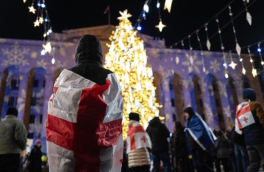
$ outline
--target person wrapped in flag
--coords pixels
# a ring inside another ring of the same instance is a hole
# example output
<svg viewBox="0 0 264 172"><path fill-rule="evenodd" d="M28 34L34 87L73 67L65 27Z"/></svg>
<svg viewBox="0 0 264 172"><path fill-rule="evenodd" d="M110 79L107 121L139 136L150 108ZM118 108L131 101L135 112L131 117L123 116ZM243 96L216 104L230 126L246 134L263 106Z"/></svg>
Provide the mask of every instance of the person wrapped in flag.
<svg viewBox="0 0 264 172"><path fill-rule="evenodd" d="M139 124L140 118L139 114L133 112L129 114L129 126L127 136L128 134L127 140L127 144L128 164L130 169L132 169L132 172L149 172L150 166L150 159L149 155L148 148L151 149L152 148L151 141L148 134L140 124L140 122Z"/></svg>
<svg viewBox="0 0 264 172"><path fill-rule="evenodd" d="M262 107L260 103L256 101L256 94L254 90L250 88L247 88L243 90L243 97L244 101L237 106L235 121L235 130L238 134L242 134L242 131L244 134L247 151L249 156L249 165L247 169L247 172L256 172L259 170L260 162L261 159L264 160L264 112Z"/></svg>
<svg viewBox="0 0 264 172"><path fill-rule="evenodd" d="M66 69L61 72L54 85L53 93L50 99L48 107L48 118L46 126L47 151L49 162L49 172L96 172L103 171L120 172L122 163L123 151L123 138L122 129L123 107L123 99L121 94L121 90L116 77L111 71L107 70L102 67L103 58L101 45L97 38L92 35L85 35L80 40L77 45L75 58L77 65L69 70Z"/></svg>
<svg viewBox="0 0 264 172"><path fill-rule="evenodd" d="M184 111L184 115L187 121L187 128L185 129L187 140L187 146L190 151L191 151L193 163L195 168L197 172L213 172L213 168L212 170L206 163L206 151L204 151L214 145L215 137L211 131L211 130L203 120L197 113L196 115L194 111L191 107L187 107Z"/></svg>

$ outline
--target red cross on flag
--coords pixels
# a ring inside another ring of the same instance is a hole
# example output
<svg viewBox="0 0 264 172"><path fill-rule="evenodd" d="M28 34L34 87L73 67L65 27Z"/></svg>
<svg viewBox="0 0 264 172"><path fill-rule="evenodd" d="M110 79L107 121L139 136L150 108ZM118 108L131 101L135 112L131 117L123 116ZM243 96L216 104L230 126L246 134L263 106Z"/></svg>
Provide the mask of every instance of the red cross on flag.
<svg viewBox="0 0 264 172"><path fill-rule="evenodd" d="M246 127L250 125L255 123L255 121L252 113L250 107L249 102L244 102L240 104L237 107L236 117L235 122L235 129L237 133L242 134L242 132L241 130Z"/></svg>
<svg viewBox="0 0 264 172"><path fill-rule="evenodd" d="M121 95L121 89L114 74L108 74L105 85L101 86L83 77L68 70L63 70L55 83L53 93L50 99L48 109L48 119L46 128L47 148L50 172L99 172L103 171L120 172L121 170L123 155L123 140L122 129L123 107L123 99Z"/></svg>
<svg viewBox="0 0 264 172"><path fill-rule="evenodd" d="M127 141L127 154L131 151L137 149L146 147L150 148L152 147L151 142L151 141L148 135L142 126L137 122L134 122L129 125Z"/></svg>

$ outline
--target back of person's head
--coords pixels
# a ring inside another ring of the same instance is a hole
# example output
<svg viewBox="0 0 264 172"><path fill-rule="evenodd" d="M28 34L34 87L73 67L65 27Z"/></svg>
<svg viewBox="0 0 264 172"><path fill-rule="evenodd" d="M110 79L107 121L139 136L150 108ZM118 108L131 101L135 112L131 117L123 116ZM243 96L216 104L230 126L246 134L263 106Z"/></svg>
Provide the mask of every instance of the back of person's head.
<svg viewBox="0 0 264 172"><path fill-rule="evenodd" d="M138 122L140 121L140 117L138 113L132 112L129 114L129 120L139 121Z"/></svg>
<svg viewBox="0 0 264 172"><path fill-rule="evenodd" d="M102 50L101 45L98 39L93 35L85 35L79 40L75 53L75 60L77 64L96 62L102 65L103 59Z"/></svg>
<svg viewBox="0 0 264 172"><path fill-rule="evenodd" d="M181 129L183 127L180 121L176 121L175 124L175 126L176 130Z"/></svg>
<svg viewBox="0 0 264 172"><path fill-rule="evenodd" d="M256 93L253 89L249 88L247 88L243 90L243 99L248 99L252 101L256 101Z"/></svg>
<svg viewBox="0 0 264 172"><path fill-rule="evenodd" d="M18 111L16 107L9 107L7 110L6 116L7 115L13 115L17 117L18 115Z"/></svg>

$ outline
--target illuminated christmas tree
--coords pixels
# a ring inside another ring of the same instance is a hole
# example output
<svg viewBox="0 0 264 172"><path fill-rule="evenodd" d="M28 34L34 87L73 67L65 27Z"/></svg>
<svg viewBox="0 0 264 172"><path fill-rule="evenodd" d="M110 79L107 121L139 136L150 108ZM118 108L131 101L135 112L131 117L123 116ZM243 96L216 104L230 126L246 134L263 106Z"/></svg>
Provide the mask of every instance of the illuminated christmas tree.
<svg viewBox="0 0 264 172"><path fill-rule="evenodd" d="M137 31L133 30L131 23L128 19L132 15L127 13L127 9L123 12L120 12L121 16L117 18L121 21L120 22L115 31L113 31L110 37L111 45L107 44L109 51L106 55L105 60L105 68L106 68L114 72L117 77L119 82L122 89L122 94L124 99L123 122L123 130L124 138L128 137L127 136L128 123L129 121L128 114L131 112L136 112L141 115L141 119L140 123L146 128L148 125L148 121L154 117L159 115L159 109L160 105L156 101L155 92L155 88L153 84L153 73L151 67L147 67L147 59L146 52L144 48L144 44L142 40L137 35Z"/></svg>

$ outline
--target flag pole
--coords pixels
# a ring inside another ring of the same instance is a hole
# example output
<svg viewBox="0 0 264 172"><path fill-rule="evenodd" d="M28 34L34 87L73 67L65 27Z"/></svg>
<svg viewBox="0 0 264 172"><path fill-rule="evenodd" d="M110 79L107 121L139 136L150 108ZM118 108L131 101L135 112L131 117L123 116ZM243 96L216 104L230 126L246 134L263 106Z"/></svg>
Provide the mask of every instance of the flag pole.
<svg viewBox="0 0 264 172"><path fill-rule="evenodd" d="M108 23L110 26L110 6L109 4L108 15Z"/></svg>

